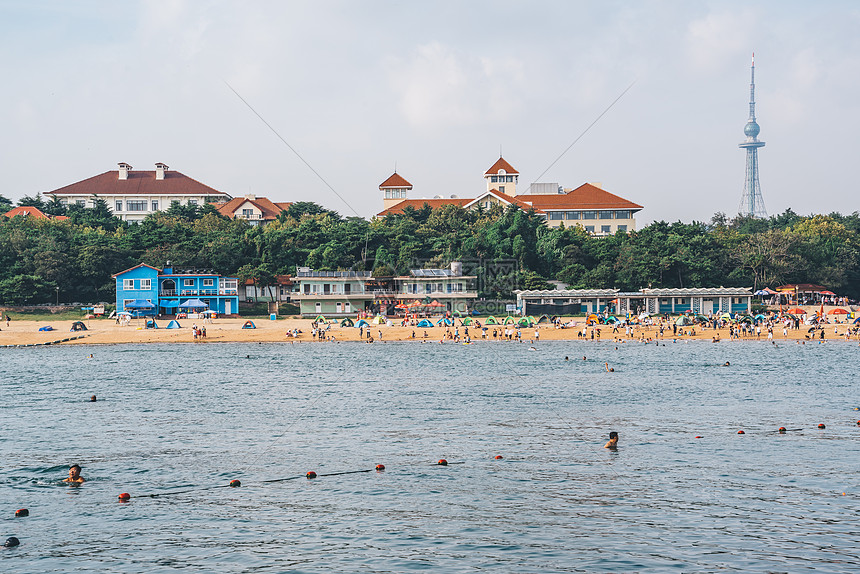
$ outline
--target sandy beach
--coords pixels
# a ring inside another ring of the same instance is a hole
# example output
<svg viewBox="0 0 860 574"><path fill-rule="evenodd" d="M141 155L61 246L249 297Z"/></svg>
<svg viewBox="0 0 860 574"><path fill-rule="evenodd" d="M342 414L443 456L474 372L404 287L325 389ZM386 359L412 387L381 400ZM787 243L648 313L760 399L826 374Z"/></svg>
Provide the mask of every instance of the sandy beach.
<svg viewBox="0 0 860 574"><path fill-rule="evenodd" d="M134 320L128 325L117 325L113 319L90 319L85 321L88 331L70 332L73 320L51 321L12 320L8 327L4 322L0 327L0 345L65 344L186 343L200 344L232 342L272 342L325 344L312 339L312 321L308 319L253 319L256 329L243 329L246 318L219 318L205 324L200 320L180 319L181 329L165 329L170 320L158 320L159 329L143 329L143 320ZM370 332L376 342L383 341L404 341L425 339L436 342L445 337L446 328L442 327L423 328L399 327L399 321L392 326L372 325ZM718 334L721 342L729 342L729 329L679 328L678 336L673 336L670 324L661 340L681 339L713 340ZM572 318L578 327L559 329L549 324L538 325L539 340L583 340L580 335L586 318ZM626 339L635 340L660 338L658 326L637 326L631 336L626 336L622 326L615 334L611 325L600 325L600 340ZM332 324L326 334L340 342L361 340L359 329ZM809 326L802 325L798 330L790 329L785 338L781 326L774 329L773 340L807 340ZM825 340L846 341L845 334L851 325L843 322L828 324L825 329ZM191 325L205 326L208 336L197 340L193 338ZM522 341L532 341L535 337L535 327L521 328ZM469 334L475 342L481 341L480 330L470 326ZM488 326L488 340L492 342L492 333L495 328L501 337L503 326ZM287 337L286 333L294 328L303 331L297 338ZM48 324L55 329L47 332L37 330ZM768 342L767 335L763 328L759 341ZM57 343L64 339L83 336L78 340ZM585 340L592 341L590 326ZM458 331L462 338L465 334L465 329L461 326ZM756 336L741 339L756 341Z"/></svg>

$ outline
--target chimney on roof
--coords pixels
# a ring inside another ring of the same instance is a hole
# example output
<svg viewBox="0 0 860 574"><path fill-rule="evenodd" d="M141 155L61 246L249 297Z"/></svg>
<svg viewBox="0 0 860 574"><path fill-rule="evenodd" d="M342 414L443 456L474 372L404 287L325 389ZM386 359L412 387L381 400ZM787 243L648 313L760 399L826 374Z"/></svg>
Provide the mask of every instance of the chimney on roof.
<svg viewBox="0 0 860 574"><path fill-rule="evenodd" d="M119 169L119 173L118 180L128 180L128 173L133 169L131 165L124 162L118 163Z"/></svg>
<svg viewBox="0 0 860 574"><path fill-rule="evenodd" d="M603 183L601 182L590 182L590 186L591 185L600 189L603 189Z"/></svg>
<svg viewBox="0 0 860 574"><path fill-rule="evenodd" d="M165 174L169 168L166 164L160 162L155 164L156 170L156 180L165 180Z"/></svg>
<svg viewBox="0 0 860 574"><path fill-rule="evenodd" d="M246 194L245 197L246 199L251 200L256 200L256 195L254 194Z"/></svg>

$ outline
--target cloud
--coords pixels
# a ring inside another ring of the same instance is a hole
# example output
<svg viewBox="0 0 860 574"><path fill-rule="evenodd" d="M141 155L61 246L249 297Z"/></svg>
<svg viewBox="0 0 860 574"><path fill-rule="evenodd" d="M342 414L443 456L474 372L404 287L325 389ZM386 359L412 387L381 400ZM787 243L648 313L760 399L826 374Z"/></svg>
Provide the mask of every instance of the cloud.
<svg viewBox="0 0 860 574"><path fill-rule="evenodd" d="M691 21L687 28L685 40L688 60L691 66L700 73L707 74L719 71L730 65L735 65L738 57L754 48L754 33L757 28L757 16L752 10L744 9L736 12L712 12L701 18Z"/></svg>
<svg viewBox="0 0 860 574"><path fill-rule="evenodd" d="M454 126L473 125L507 120L521 108L525 75L523 63L513 58L478 57L465 54L437 42L418 46L409 57L392 60L389 66L389 84L397 95L399 108L408 123L420 129L441 129Z"/></svg>

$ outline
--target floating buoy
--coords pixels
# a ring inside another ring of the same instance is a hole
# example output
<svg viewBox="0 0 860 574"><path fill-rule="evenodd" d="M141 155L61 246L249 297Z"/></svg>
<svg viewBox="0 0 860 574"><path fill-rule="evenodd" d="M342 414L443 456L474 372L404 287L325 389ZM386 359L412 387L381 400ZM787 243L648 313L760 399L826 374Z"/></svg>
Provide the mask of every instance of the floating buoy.
<svg viewBox="0 0 860 574"><path fill-rule="evenodd" d="M500 460L504 458L503 457L502 455L496 455L495 458L496 460Z"/></svg>
<svg viewBox="0 0 860 574"><path fill-rule="evenodd" d="M375 466L375 470L379 471L383 471L385 470L385 466L382 464L378 464Z"/></svg>
<svg viewBox="0 0 860 574"><path fill-rule="evenodd" d="M241 484L240 480L236 479L230 481L229 486L235 488L235 487L239 487L242 485Z"/></svg>
<svg viewBox="0 0 860 574"><path fill-rule="evenodd" d="M309 479L313 479L317 477L317 475L314 471L310 471L306 473L306 478Z"/></svg>
<svg viewBox="0 0 860 574"><path fill-rule="evenodd" d="M21 508L23 509L18 509L15 513L16 518L17 517L25 517L29 516L29 510L25 508Z"/></svg>
<svg viewBox="0 0 860 574"><path fill-rule="evenodd" d="M786 428L784 427L779 427L778 431L780 434L784 434L786 432Z"/></svg>
<svg viewBox="0 0 860 574"><path fill-rule="evenodd" d="M739 434L744 434L746 433L742 430L740 430L736 433Z"/></svg>
<svg viewBox="0 0 860 574"><path fill-rule="evenodd" d="M860 420L858 420L857 423L858 426L860 426Z"/></svg>
<svg viewBox="0 0 860 574"><path fill-rule="evenodd" d="M693 438L699 439L704 438L700 435L698 435Z"/></svg>
<svg viewBox="0 0 860 574"><path fill-rule="evenodd" d="M118 495L118 499L121 501L127 501L131 498L129 493L125 492Z"/></svg>
<svg viewBox="0 0 860 574"><path fill-rule="evenodd" d="M96 402L97 400L97 399L96 395L92 395L90 398L90 402Z"/></svg>
<svg viewBox="0 0 860 574"><path fill-rule="evenodd" d="M824 429L826 428L825 424L821 423L817 425L819 429Z"/></svg>
<svg viewBox="0 0 860 574"><path fill-rule="evenodd" d="M437 464L442 466L446 466L448 465L448 461L445 459L441 459L437 462Z"/></svg>
<svg viewBox="0 0 860 574"><path fill-rule="evenodd" d="M5 547L14 547L19 545L20 543L19 539L13 536L12 536L8 538L7 538L4 544Z"/></svg>

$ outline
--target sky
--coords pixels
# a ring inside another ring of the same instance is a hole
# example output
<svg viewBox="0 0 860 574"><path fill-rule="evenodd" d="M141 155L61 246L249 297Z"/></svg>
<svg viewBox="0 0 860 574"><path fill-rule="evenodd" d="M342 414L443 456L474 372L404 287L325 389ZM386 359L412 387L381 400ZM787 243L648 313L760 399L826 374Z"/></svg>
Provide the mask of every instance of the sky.
<svg viewBox="0 0 860 574"><path fill-rule="evenodd" d="M0 194L14 200L50 190L117 168L118 161L149 171L157 161L230 195L256 194L277 201L314 201L345 216L369 217L383 209L379 184L396 170L415 186L410 197L475 196L485 189L483 174L501 154L520 172L520 190L533 181L556 182L569 189L590 181L645 207L637 216L639 227L654 221L709 221L715 212L737 214L744 183L745 151L739 148L748 115L750 60L755 51L757 117L765 147L759 150L761 189L768 214L850 212L859 210L856 168L860 144L860 4L850 1L529 1L205 1L0 1L0 56L3 66Z"/></svg>

